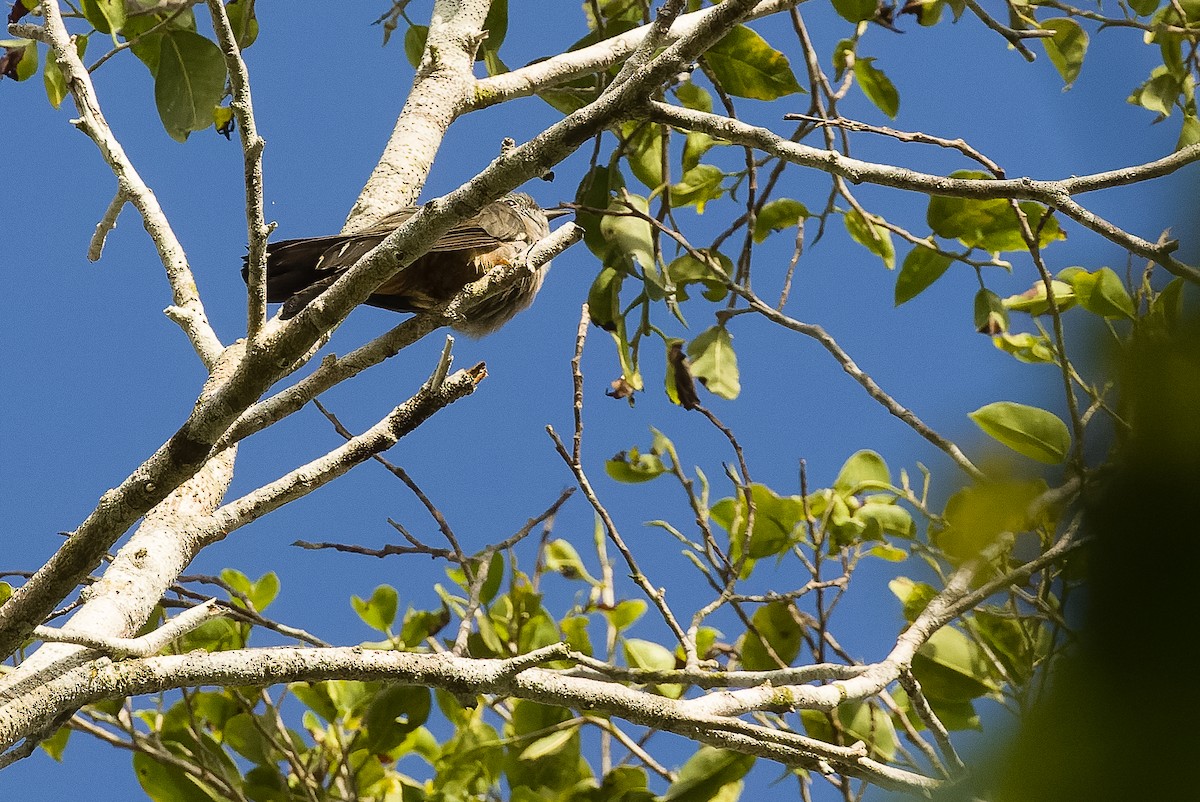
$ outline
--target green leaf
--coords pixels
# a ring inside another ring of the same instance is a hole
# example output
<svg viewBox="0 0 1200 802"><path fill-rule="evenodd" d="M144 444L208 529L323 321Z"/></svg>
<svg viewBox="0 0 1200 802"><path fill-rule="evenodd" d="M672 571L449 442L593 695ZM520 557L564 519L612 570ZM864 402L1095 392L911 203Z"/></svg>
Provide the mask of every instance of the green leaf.
<svg viewBox="0 0 1200 802"><path fill-rule="evenodd" d="M1130 0L1129 6L1138 16L1148 16L1157 10L1160 0Z"/></svg>
<svg viewBox="0 0 1200 802"><path fill-rule="evenodd" d="M853 519L863 525L862 540L879 540L889 535L908 539L915 537L915 525L909 512L898 504L873 501L869 501L853 511Z"/></svg>
<svg viewBox="0 0 1200 802"><path fill-rule="evenodd" d="M222 728L223 742L241 756L258 765L267 765L281 757L271 743L263 734L262 721L256 724L254 715L247 713L240 713L227 720Z"/></svg>
<svg viewBox="0 0 1200 802"><path fill-rule="evenodd" d="M798 656L803 639L803 628L800 624L793 603L785 601L773 601L757 609L752 618L754 630L748 630L741 640L740 646L741 662L743 670L773 670L790 665ZM766 647L764 641L784 665L775 660Z"/></svg>
<svg viewBox="0 0 1200 802"><path fill-rule="evenodd" d="M593 651L588 630L589 621L586 616L577 615L564 618L560 623L560 628L564 639L573 650L588 655L592 655Z"/></svg>
<svg viewBox="0 0 1200 802"><path fill-rule="evenodd" d="M955 493L947 500L942 522L930 529L931 539L952 560L963 560L978 556L983 549L995 543L1003 536L1027 530L1034 524L1026 517L1030 504L1047 489L1045 482L1041 479L1030 481L991 481L965 487Z"/></svg>
<svg viewBox="0 0 1200 802"><path fill-rule="evenodd" d="M795 226L799 226L804 219L812 216L804 204L798 201L788 198L781 198L765 203L756 218L753 237L755 242L760 243L764 242L770 234Z"/></svg>
<svg viewBox="0 0 1200 802"><path fill-rule="evenodd" d="M691 363L691 372L706 388L709 392L726 399L735 399L741 391L736 356L732 344L732 337L723 326L714 326L703 332L689 343L686 350Z"/></svg>
<svg viewBox="0 0 1200 802"><path fill-rule="evenodd" d="M840 81L848 70L852 69L856 56L857 39L843 39L838 42L834 49L832 56L832 63L835 70L835 78Z"/></svg>
<svg viewBox="0 0 1200 802"><path fill-rule="evenodd" d="M597 166L589 170L584 176L576 190L575 202L583 206L598 209L608 209L614 193L624 186L624 180L619 170L603 166ZM581 210L575 213L575 223L584 229L584 241L590 251L597 256L603 258L608 248L608 243L603 234L600 227L602 216L596 213Z"/></svg>
<svg viewBox="0 0 1200 802"><path fill-rule="evenodd" d="M874 66L875 58L864 58L860 57L855 60L853 67L855 78L867 98L885 114L890 118L894 119L898 113L900 100L898 92L894 85L883 71Z"/></svg>
<svg viewBox="0 0 1200 802"><path fill-rule="evenodd" d="M43 74L43 78L48 100L55 109L59 108L67 93L66 81L55 59L51 53L47 58Z"/></svg>
<svg viewBox="0 0 1200 802"><path fill-rule="evenodd" d="M253 583L241 572L234 569L224 569L220 574L221 579L233 590L245 596L256 611L261 612L277 597L280 587L277 575L273 571L265 574ZM231 602L237 606L245 606L239 597L234 596Z"/></svg>
<svg viewBox="0 0 1200 802"><path fill-rule="evenodd" d="M380 585L375 588L369 600L364 600L356 595L352 596L351 601L352 607L362 620L371 628L384 633L389 632L396 616L398 605L398 594L395 588L387 585Z"/></svg>
<svg viewBox="0 0 1200 802"><path fill-rule="evenodd" d="M499 550L492 554L488 569L488 573L480 592L480 601L484 604L490 603L495 597L501 585L505 570L505 561L504 556Z"/></svg>
<svg viewBox="0 0 1200 802"><path fill-rule="evenodd" d="M878 10L878 0L833 0L833 5L838 14L851 23L857 23L874 18Z"/></svg>
<svg viewBox="0 0 1200 802"><path fill-rule="evenodd" d="M1175 278L1164 287L1152 300L1146 322L1154 323L1166 331L1175 331L1183 314L1183 294L1184 280L1180 278ZM0 588L0 602L4 600L3 588Z"/></svg>
<svg viewBox="0 0 1200 802"><path fill-rule="evenodd" d="M614 214L604 216L600 223L600 230L607 243L607 253L619 256L623 262L628 263L631 258L644 268L655 266L651 223L639 217L629 215L628 210L624 205L614 202L609 208ZM641 196L627 194L624 200L634 208L646 215L649 211L649 204L647 199Z"/></svg>
<svg viewBox="0 0 1200 802"><path fill-rule="evenodd" d="M42 739L37 745L57 762L62 762L62 758L71 733L70 727L62 726L57 729L52 736Z"/></svg>
<svg viewBox="0 0 1200 802"><path fill-rule="evenodd" d="M588 292L588 305L589 315L592 323L606 330L613 330L620 315L619 295L625 274L612 267L602 267Z"/></svg>
<svg viewBox="0 0 1200 802"><path fill-rule="evenodd" d="M259 30L259 26L254 9L253 3L249 3L245 0L231 0L225 7L239 48L243 50L249 47L256 41Z"/></svg>
<svg viewBox="0 0 1200 802"><path fill-rule="evenodd" d="M754 756L703 745L684 765L662 798L662 802L702 802L735 800L740 792L741 781L756 761Z"/></svg>
<svg viewBox="0 0 1200 802"><path fill-rule="evenodd" d="M202 130L212 125L212 111L224 94L226 77L224 57L217 45L200 35L187 30L169 29L162 39L155 79L155 99L162 123L170 136L180 142L184 142L192 131Z"/></svg>
<svg viewBox="0 0 1200 802"><path fill-rule="evenodd" d="M1176 151L1196 143L1200 141L1200 122L1195 115L1190 112L1184 115L1181 127L1180 135L1176 145Z"/></svg>
<svg viewBox="0 0 1200 802"><path fill-rule="evenodd" d="M1023 362L1034 364L1055 362L1054 351L1049 341L1046 337L1026 332L1017 334L1001 333L993 338L993 344L999 349L1013 356Z"/></svg>
<svg viewBox="0 0 1200 802"><path fill-rule="evenodd" d="M754 483L751 487L751 495L755 508L753 527L746 545L747 510L744 496L740 494L733 498L722 499L711 507L709 513L712 519L730 534L732 560L738 560L744 552L754 559L777 554L790 546L795 532L802 528L805 521L803 499L798 496L781 497L764 485Z"/></svg>
<svg viewBox="0 0 1200 802"><path fill-rule="evenodd" d="M429 30L428 26L420 25L410 25L405 33L404 42L404 50L407 60L414 69L418 68L424 52Z"/></svg>
<svg viewBox="0 0 1200 802"><path fill-rule="evenodd" d="M244 628L225 618L209 619L200 626L181 637L177 642L176 648L179 654L200 649L212 652L243 648L246 643L246 633L249 628Z"/></svg>
<svg viewBox="0 0 1200 802"><path fill-rule="evenodd" d="M1151 71L1151 77L1136 89L1128 98L1128 102L1143 107L1164 117L1169 117L1184 88L1183 81L1164 66L1158 66Z"/></svg>
<svg viewBox="0 0 1200 802"><path fill-rule="evenodd" d="M860 450L850 457L843 465L834 483L834 489L842 495L849 495L872 489L878 490L891 485L890 473L884 460L878 453L870 450Z"/></svg>
<svg viewBox="0 0 1200 802"><path fill-rule="evenodd" d="M14 40L3 47L23 48L21 57L16 68L16 81L23 81L33 76L37 71L39 60L38 49L36 40ZM48 61L53 61L52 57Z"/></svg>
<svg viewBox="0 0 1200 802"><path fill-rule="evenodd" d="M207 793L180 767L170 764L160 763L142 752L135 752L132 759L134 771L140 785L149 798L155 802L211 802L215 797Z"/></svg>
<svg viewBox="0 0 1200 802"><path fill-rule="evenodd" d="M508 0L492 0L482 28L487 34L476 60L484 60L488 53L496 54L507 36L509 17Z"/></svg>
<svg viewBox="0 0 1200 802"><path fill-rule="evenodd" d="M893 269L895 265L895 253L890 231L884 227L866 219L856 210L850 210L844 216L844 222L848 232L854 240L881 258L888 270Z"/></svg>
<svg viewBox="0 0 1200 802"><path fill-rule="evenodd" d="M906 256L897 277L894 296L896 307L917 296L940 278L947 270L952 262L951 258L921 245L917 245Z"/></svg>
<svg viewBox="0 0 1200 802"><path fill-rule="evenodd" d="M905 550L887 543L882 543L869 549L865 552L867 555L876 557L891 562L904 562L910 554Z"/></svg>
<svg viewBox="0 0 1200 802"><path fill-rule="evenodd" d="M1005 302L995 293L986 289L981 289L975 294L974 305L974 324L977 332L992 335L996 335L1009 330L1009 320Z"/></svg>
<svg viewBox="0 0 1200 802"><path fill-rule="evenodd" d="M786 56L773 48L758 34L745 26L738 25L706 52L704 57L725 90L735 96L764 100L770 100L804 91L797 82Z"/></svg>
<svg viewBox="0 0 1200 802"><path fill-rule="evenodd" d="M932 586L926 583L914 581L906 577L898 577L888 582L888 587L901 602L903 606L903 614L906 621L912 623L928 605L931 600L937 595L937 590Z"/></svg>
<svg viewBox="0 0 1200 802"><path fill-rule="evenodd" d="M712 269L708 263L697 258L690 253L686 252L669 264L666 270L666 276L675 289L676 298L681 301L689 299L685 288L690 284L699 284L704 287L703 296L709 301L720 301L726 296L728 291L724 280ZM728 257L719 252L715 254L716 260L729 276L733 266ZM715 255L702 250L710 256Z"/></svg>
<svg viewBox="0 0 1200 802"><path fill-rule="evenodd" d="M597 793L593 798L596 802L654 802L659 798L647 790L646 770L632 766L619 766L614 768L604 776Z"/></svg>
<svg viewBox="0 0 1200 802"><path fill-rule="evenodd" d="M710 113L713 107L711 95L708 91L689 80L678 85L672 90L682 105L687 108L704 112Z"/></svg>
<svg viewBox="0 0 1200 802"><path fill-rule="evenodd" d="M1118 275L1111 268L1104 267L1093 273L1081 269L1070 273L1068 280L1073 289L1075 298L1082 307L1092 313L1107 318L1133 318L1135 311L1134 303Z"/></svg>
<svg viewBox="0 0 1200 802"><path fill-rule="evenodd" d="M1026 313L1035 316L1048 313L1050 308L1044 282L1038 279L1029 290L1022 294L1011 296L1003 300L1004 309ZM1074 289L1069 283L1059 280L1051 280L1051 288L1056 305L1060 313L1072 307L1076 301Z"/></svg>
<svg viewBox="0 0 1200 802"><path fill-rule="evenodd" d="M633 638L623 639L623 649L627 665L631 668L654 671L668 671L676 668L676 658L670 650L656 642ZM676 684L648 685L652 691L669 698L678 698L683 694L684 686Z"/></svg>
<svg viewBox="0 0 1200 802"><path fill-rule="evenodd" d="M870 703L858 700L845 702L838 706L835 714L841 729L846 735L846 742L861 741L869 746L872 758L890 760L894 757L896 749L896 737L893 724L887 713ZM800 713L806 732L812 737L832 743L837 743L837 736L825 713L807 710Z"/></svg>
<svg viewBox="0 0 1200 802"><path fill-rule="evenodd" d="M724 193L723 182L725 175L723 171L712 165L700 164L685 173L681 181L671 186L671 200L673 205L677 207L695 204L697 214L703 214L707 202L721 197Z"/></svg>
<svg viewBox="0 0 1200 802"><path fill-rule="evenodd" d="M1071 436L1066 424L1054 414L1042 409L1013 402L995 402L968 414L970 418L987 434L1018 453L1047 464L1059 464L1065 460L1071 445Z"/></svg>
<svg viewBox="0 0 1200 802"><path fill-rule="evenodd" d="M593 584L597 584L596 580L589 575L577 551L572 544L563 539L554 539L547 544L545 552L545 565L548 570L556 572L568 579L582 579Z"/></svg>
<svg viewBox="0 0 1200 802"><path fill-rule="evenodd" d="M627 599L618 603L611 609L601 610L609 622L618 632L627 628L637 621L647 611L647 603L640 599Z"/></svg>
<svg viewBox="0 0 1200 802"><path fill-rule="evenodd" d="M722 143L718 140L703 132L690 131L686 133L684 149L682 154L681 163L685 173L698 166L700 158L713 147Z"/></svg>
<svg viewBox="0 0 1200 802"><path fill-rule="evenodd" d="M931 699L964 702L999 691L999 687L992 678L990 668L981 649L958 630L950 626L946 626L934 632L927 642L920 647L912 662L912 671L922 686L924 692Z"/></svg>
<svg viewBox="0 0 1200 802"><path fill-rule="evenodd" d="M1039 27L1056 32L1053 37L1040 39L1051 62L1061 75L1067 87L1071 86L1079 75L1089 42L1088 35L1080 25L1072 19L1063 17L1045 20L1039 23Z"/></svg>
<svg viewBox="0 0 1200 802"><path fill-rule="evenodd" d="M535 740L521 752L518 759L522 761L533 761L548 756L556 754L566 747L577 734L577 730L573 728L566 728Z"/></svg>
<svg viewBox="0 0 1200 802"><path fill-rule="evenodd" d="M80 8L88 22L100 32L106 34L120 33L125 26L126 18L125 0L81 0Z"/></svg>
<svg viewBox="0 0 1200 802"><path fill-rule="evenodd" d="M641 454L635 446L627 452L622 452L606 462L605 467L606 473L614 480L625 483L640 483L654 479L668 471L658 455L653 453Z"/></svg>
<svg viewBox="0 0 1200 802"><path fill-rule="evenodd" d="M632 668L654 671L669 671L675 669L675 658L671 651L656 642L633 638L628 638L623 641L624 652L628 665Z"/></svg>
<svg viewBox="0 0 1200 802"><path fill-rule="evenodd" d="M412 685L397 685L383 688L371 700L363 716L363 721L366 731L363 745L374 753L387 753L402 743L408 735L427 721L432 705L432 694L427 687Z"/></svg>
<svg viewBox="0 0 1200 802"><path fill-rule="evenodd" d="M957 239L968 247L978 247L990 253L1017 250L1027 250L1016 215L1007 199L980 200L965 198L956 198L933 195L927 209L927 222L934 234L949 239ZM1040 230L1039 244L1043 247L1066 236L1052 216L1043 225L1041 221L1048 212L1044 207L1032 202L1023 202L1018 205L1026 215L1032 230ZM950 177L968 180L991 180L989 175L979 171L955 171Z"/></svg>
<svg viewBox="0 0 1200 802"><path fill-rule="evenodd" d="M657 192L663 183L663 144L664 130L662 126L642 121L631 121L621 126L621 132L625 139L624 146L624 154L633 175L653 193Z"/></svg>

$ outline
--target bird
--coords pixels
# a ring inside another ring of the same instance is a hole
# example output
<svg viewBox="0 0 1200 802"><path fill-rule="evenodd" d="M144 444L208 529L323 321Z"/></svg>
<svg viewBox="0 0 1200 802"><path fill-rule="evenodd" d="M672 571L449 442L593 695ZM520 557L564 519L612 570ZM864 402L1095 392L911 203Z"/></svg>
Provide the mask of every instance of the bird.
<svg viewBox="0 0 1200 802"><path fill-rule="evenodd" d="M564 214L566 210L544 210L526 193L510 193L485 206L475 215L452 227L424 254L378 287L365 304L398 312L423 312L451 299L467 284L485 276L495 266L513 264L532 244L549 234L549 219ZM420 207L402 207L363 230L347 234L291 239L267 244L266 284L267 302L284 304L279 316L284 320L294 316L358 261L416 213ZM470 336L480 337L495 331L532 304L550 266L549 261L501 291L483 299L451 327ZM243 280L248 280L248 255L242 270Z"/></svg>

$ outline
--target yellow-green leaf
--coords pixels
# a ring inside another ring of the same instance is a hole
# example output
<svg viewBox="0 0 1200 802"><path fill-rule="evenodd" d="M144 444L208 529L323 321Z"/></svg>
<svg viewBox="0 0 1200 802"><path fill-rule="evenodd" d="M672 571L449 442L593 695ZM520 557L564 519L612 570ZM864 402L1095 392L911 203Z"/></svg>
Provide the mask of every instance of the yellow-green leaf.
<svg viewBox="0 0 1200 802"><path fill-rule="evenodd" d="M1133 318L1135 309L1133 301L1120 278L1111 268L1104 267L1093 273L1081 269L1070 273L1068 280L1074 291L1075 298L1082 307L1092 313L1107 318Z"/></svg>
<svg viewBox="0 0 1200 802"><path fill-rule="evenodd" d="M1048 464L1058 464L1064 461L1070 449L1071 437L1068 427L1059 417L1043 409L1014 402L993 402L969 414L970 418L987 434L1009 448L1035 460Z"/></svg>
<svg viewBox="0 0 1200 802"><path fill-rule="evenodd" d="M714 326L705 331L689 343L687 351L691 364L691 371L694 377L703 383L707 390L720 397L728 399L735 399L740 394L740 382L736 356L732 343L732 337L724 327Z"/></svg>
<svg viewBox="0 0 1200 802"><path fill-rule="evenodd" d="M913 248L905 258L897 278L894 296L896 307L915 297L930 286L946 272L952 262L951 258L929 248L919 245Z"/></svg>
<svg viewBox="0 0 1200 802"><path fill-rule="evenodd" d="M844 222L848 232L854 240L881 258L888 270L893 269L895 265L895 253L890 231L884 227L868 220L856 210L850 210L844 216Z"/></svg>
<svg viewBox="0 0 1200 802"><path fill-rule="evenodd" d="M895 118L898 113L900 100L898 91L884 72L874 66L875 59L860 57L855 60L853 67L856 81L868 99L890 118Z"/></svg>
<svg viewBox="0 0 1200 802"><path fill-rule="evenodd" d="M1088 35L1080 25L1072 19L1064 17L1046 20L1039 23L1041 28L1055 32L1053 37L1040 39L1050 60L1062 77L1066 85L1070 87L1079 75L1089 42Z"/></svg>
<svg viewBox="0 0 1200 802"><path fill-rule="evenodd" d="M169 29L162 38L155 78L155 99L162 123L170 136L180 142L185 141L191 132L207 128L213 124L213 109L224 95L226 76L224 57L217 45L199 34L187 30Z"/></svg>
<svg viewBox="0 0 1200 802"><path fill-rule="evenodd" d="M762 100L771 100L803 91L797 82L786 56L773 48L758 34L749 28L739 25L708 50L704 57L725 90L732 95Z"/></svg>
<svg viewBox="0 0 1200 802"><path fill-rule="evenodd" d="M796 200L788 198L780 198L764 204L755 220L755 227L753 237L756 242L761 243L765 241L770 234L788 228L801 225L804 219L811 216L806 206L802 203Z"/></svg>

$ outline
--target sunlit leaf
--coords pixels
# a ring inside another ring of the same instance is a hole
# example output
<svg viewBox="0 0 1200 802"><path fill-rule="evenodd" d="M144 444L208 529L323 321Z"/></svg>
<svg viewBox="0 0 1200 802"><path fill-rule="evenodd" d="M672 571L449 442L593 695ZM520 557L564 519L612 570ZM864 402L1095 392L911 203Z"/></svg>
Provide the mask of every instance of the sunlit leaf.
<svg viewBox="0 0 1200 802"><path fill-rule="evenodd" d="M1111 268L1103 267L1093 273L1080 269L1072 272L1064 276L1074 290L1074 297L1083 308L1094 314L1107 318L1133 318L1135 311L1134 303L1119 276Z"/></svg>
<svg viewBox="0 0 1200 802"><path fill-rule="evenodd" d="M605 467L606 473L614 480L625 483L640 483L654 479L666 472L667 468L659 456L653 453L642 453L635 447L626 452L622 452L606 462Z"/></svg>
<svg viewBox="0 0 1200 802"><path fill-rule="evenodd" d="M424 52L429 31L428 26L413 24L406 29L404 40L404 52L409 63L414 69L418 67Z"/></svg>
<svg viewBox="0 0 1200 802"><path fill-rule="evenodd" d="M761 243L765 241L770 234L798 225L811 214L803 203L789 198L779 198L764 204L756 218L753 237L756 242Z"/></svg>
<svg viewBox="0 0 1200 802"><path fill-rule="evenodd" d="M890 118L895 118L898 113L900 101L898 90L883 71L874 66L874 58L859 57L855 61L853 67L855 78L863 92L871 102Z"/></svg>
<svg viewBox="0 0 1200 802"><path fill-rule="evenodd" d="M894 296L896 307L915 297L931 285L946 272L952 262L951 258L921 245L917 245L906 256L897 277Z"/></svg>
<svg viewBox="0 0 1200 802"><path fill-rule="evenodd" d="M1068 87L1072 85L1078 76L1088 47L1088 35L1080 25L1072 19L1064 17L1040 21L1039 27L1056 32L1053 37L1040 39L1050 60L1062 77Z"/></svg>
<svg viewBox="0 0 1200 802"><path fill-rule="evenodd" d="M881 258L888 269L893 269L895 265L895 253L890 231L884 227L867 219L856 210L850 210L844 216L844 220L847 230L853 239Z"/></svg>
<svg viewBox="0 0 1200 802"><path fill-rule="evenodd" d="M395 619L398 605L398 594L395 588L387 585L378 585L368 600L364 600L356 595L352 596L351 601L352 607L362 620L371 628L385 633L389 631Z"/></svg>
<svg viewBox="0 0 1200 802"><path fill-rule="evenodd" d="M1070 449L1071 436L1067 425L1054 414L1039 408L1013 402L993 402L969 414L970 418L993 438L1017 452L1043 463L1058 464L1064 461Z"/></svg>
<svg viewBox="0 0 1200 802"><path fill-rule="evenodd" d="M798 656L803 638L803 630L792 602L776 601L759 607L751 618L755 631L747 631L740 641L741 662L743 670L772 670L790 665Z"/></svg>
<svg viewBox="0 0 1200 802"><path fill-rule="evenodd" d="M701 382L709 392L726 399L735 399L741 390L736 356L732 344L732 337L723 326L714 326L702 333L688 344L687 353L691 362L692 375Z"/></svg>
<svg viewBox="0 0 1200 802"><path fill-rule="evenodd" d="M735 96L764 100L771 100L803 91L796 80L786 56L773 48L758 34L749 28L739 25L734 28L706 52L704 57L726 92Z"/></svg>
<svg viewBox="0 0 1200 802"><path fill-rule="evenodd" d="M834 483L834 489L844 495L890 486L891 482L890 473L884 459L877 453L871 450L860 450L850 457L843 465Z"/></svg>
<svg viewBox="0 0 1200 802"><path fill-rule="evenodd" d="M737 798L736 790L740 789L742 780L756 761L754 756L703 745L683 766L663 797L661 802L713 802L717 800L732 800ZM735 790L734 796L727 793L726 789Z"/></svg>
<svg viewBox="0 0 1200 802"><path fill-rule="evenodd" d="M215 44L201 35L185 30L170 29L162 37L155 79L155 98L160 117L168 134L179 142L185 141L191 132L205 129L212 125L212 110L219 102L225 91L226 69L223 54Z"/></svg>
<svg viewBox="0 0 1200 802"><path fill-rule="evenodd" d="M833 0L833 6L837 13L849 22L854 23L872 19L878 11L878 0Z"/></svg>

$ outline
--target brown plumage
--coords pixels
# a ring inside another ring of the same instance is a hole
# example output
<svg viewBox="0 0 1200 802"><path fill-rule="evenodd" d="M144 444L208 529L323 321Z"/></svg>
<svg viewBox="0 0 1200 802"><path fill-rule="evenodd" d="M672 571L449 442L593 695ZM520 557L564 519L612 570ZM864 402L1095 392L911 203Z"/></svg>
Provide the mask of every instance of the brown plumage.
<svg viewBox="0 0 1200 802"><path fill-rule="evenodd" d="M467 284L481 278L494 266L513 263L535 242L549 233L548 216L528 195L515 192L485 206L479 213L452 228L424 255L380 286L365 302L370 305L399 312L421 312L449 300ZM404 207L366 229L350 234L287 240L267 245L267 301L285 303L280 316L286 319L296 314L360 259L418 211L416 207ZM474 337L493 332L532 303L549 268L549 262L501 292L484 299L463 319L454 324L454 328ZM243 279L248 275L248 267L243 267Z"/></svg>

